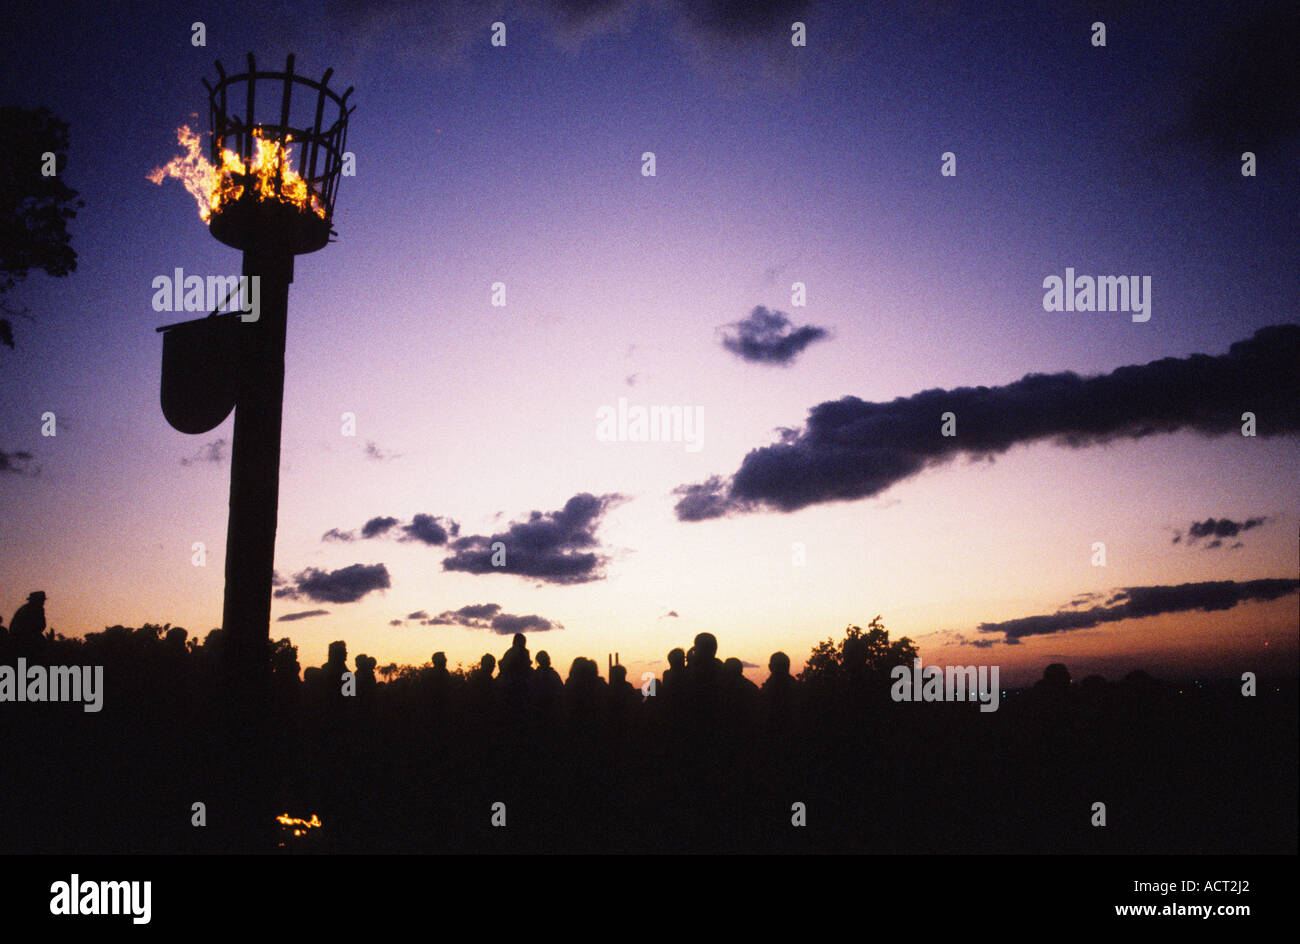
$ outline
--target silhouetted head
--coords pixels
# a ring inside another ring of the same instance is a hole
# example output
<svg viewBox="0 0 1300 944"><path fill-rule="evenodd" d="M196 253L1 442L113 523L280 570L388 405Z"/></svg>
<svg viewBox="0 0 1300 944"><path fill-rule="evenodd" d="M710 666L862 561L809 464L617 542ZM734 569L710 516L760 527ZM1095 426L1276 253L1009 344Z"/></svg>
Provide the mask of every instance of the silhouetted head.
<svg viewBox="0 0 1300 944"><path fill-rule="evenodd" d="M526 638L524 634L520 633L516 633L513 638L512 647L524 648L526 644Z"/></svg>
<svg viewBox="0 0 1300 944"><path fill-rule="evenodd" d="M696 658L696 651L693 645L692 647L688 649L685 655L685 661L687 666L694 665Z"/></svg>
<svg viewBox="0 0 1300 944"><path fill-rule="evenodd" d="M1041 682L1044 687L1053 690L1064 690L1069 688L1071 677L1066 666L1061 663L1054 663L1046 666Z"/></svg>
<svg viewBox="0 0 1300 944"><path fill-rule="evenodd" d="M579 656L572 661L568 676L568 680L576 681L582 678L585 672L587 660L583 657Z"/></svg>
<svg viewBox="0 0 1300 944"><path fill-rule="evenodd" d="M729 677L739 679L743 674L743 663L738 658L732 657L724 661L724 674Z"/></svg>
<svg viewBox="0 0 1300 944"><path fill-rule="evenodd" d="M545 669L550 668L551 662L549 654L544 650L538 652L536 659L537 664L540 668Z"/></svg>
<svg viewBox="0 0 1300 944"><path fill-rule="evenodd" d="M496 664L496 658L489 653L483 655L480 661L480 667L483 672L490 676L494 671Z"/></svg>
<svg viewBox="0 0 1300 944"><path fill-rule="evenodd" d="M42 605L46 598L46 594L42 591L36 591L29 594L28 601Z"/></svg>
<svg viewBox="0 0 1300 944"><path fill-rule="evenodd" d="M684 650L679 647L669 651L667 658L670 666L674 669L681 669L685 666L686 654Z"/></svg>
<svg viewBox="0 0 1300 944"><path fill-rule="evenodd" d="M439 651L433 654L432 659L432 663L435 669L441 670L445 670L447 662L447 658L445 652Z"/></svg>
<svg viewBox="0 0 1300 944"><path fill-rule="evenodd" d="M706 632L702 632L695 637L693 648L698 658L705 662L711 661L716 655L718 644L716 638L710 633Z"/></svg>
<svg viewBox="0 0 1300 944"><path fill-rule="evenodd" d="M331 643L328 648L328 657L327 661L332 664L340 664L346 662L347 654L346 641L336 641Z"/></svg>
<svg viewBox="0 0 1300 944"><path fill-rule="evenodd" d="M784 653L779 651L772 654L769 661L769 672L774 676L788 676L790 671L790 658Z"/></svg>
<svg viewBox="0 0 1300 944"><path fill-rule="evenodd" d="M627 674L626 667L620 664L616 664L610 668L610 679L611 683L620 683L625 681Z"/></svg>

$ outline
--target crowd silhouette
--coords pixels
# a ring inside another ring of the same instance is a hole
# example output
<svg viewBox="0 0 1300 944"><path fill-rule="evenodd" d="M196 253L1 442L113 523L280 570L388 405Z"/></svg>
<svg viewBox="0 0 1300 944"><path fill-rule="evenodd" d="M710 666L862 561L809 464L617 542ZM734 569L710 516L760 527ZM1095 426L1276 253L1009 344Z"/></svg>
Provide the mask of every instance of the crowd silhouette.
<svg viewBox="0 0 1300 944"><path fill-rule="evenodd" d="M442 651L424 665L378 668L376 659L332 642L325 663L300 670L296 649L287 638L269 644L271 762L276 812L319 816L324 825L298 844L309 851L453 851L1230 852L1295 851L1296 729L1294 686L1248 699L1227 682L1183 692L1138 670L1115 684L1093 675L1075 684L1064 665L1051 664L1033 688L1006 693L997 712L981 714L972 703L896 703L889 697L888 667L915 650L907 639L890 642L879 619L815 649L797 676L787 653L772 652L761 686L747 678L740 659L718 657L718 640L709 632L668 653L661 677L629 680L625 666L575 658L563 679L545 650L533 655L521 633L502 654L451 670ZM224 698L224 631L211 630L202 641L171 625L116 626L75 639L45 633L43 594L34 593L0 632L0 664L104 665L104 709L91 716L74 705L0 705L0 733L8 750L0 802L3 852L176 852L209 850L208 833L192 824L191 806L213 796L224 775L213 725ZM1110 822L1102 829L1090 823L1094 802L1106 803ZM491 823L495 803L504 804L504 826Z"/></svg>

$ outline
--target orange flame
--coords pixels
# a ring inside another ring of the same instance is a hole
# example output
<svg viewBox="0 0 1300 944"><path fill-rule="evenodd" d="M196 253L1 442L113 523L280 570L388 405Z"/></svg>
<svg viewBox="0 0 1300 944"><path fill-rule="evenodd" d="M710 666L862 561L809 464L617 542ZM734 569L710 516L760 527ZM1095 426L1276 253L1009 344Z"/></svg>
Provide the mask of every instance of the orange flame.
<svg viewBox="0 0 1300 944"><path fill-rule="evenodd" d="M281 814L276 817L277 822L284 826L302 827L302 830L295 828L294 835L302 835L304 830L308 828L318 828L323 825L316 813L312 815L311 820L307 820L293 817L287 814Z"/></svg>
<svg viewBox="0 0 1300 944"><path fill-rule="evenodd" d="M258 201L277 201L311 211L323 219L327 211L319 196L292 166L292 155L279 141L263 137L259 129L252 130L257 150L246 167L240 155L226 148L221 149L221 165L215 166L203 157L200 136L183 124L177 131L178 142L187 151L146 175L153 184L160 185L165 177L179 179L198 204L200 217L205 223L227 203L240 199L251 182Z"/></svg>

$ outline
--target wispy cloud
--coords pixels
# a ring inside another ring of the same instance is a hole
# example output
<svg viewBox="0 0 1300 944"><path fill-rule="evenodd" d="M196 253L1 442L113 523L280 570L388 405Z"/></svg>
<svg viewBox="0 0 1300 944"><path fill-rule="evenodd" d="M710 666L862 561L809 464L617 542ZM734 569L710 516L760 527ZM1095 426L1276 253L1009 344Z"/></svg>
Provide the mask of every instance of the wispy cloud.
<svg viewBox="0 0 1300 944"><path fill-rule="evenodd" d="M981 623L978 628L979 633L1002 633L1006 643L1017 643L1022 637L1092 628L1105 623L1193 610L1210 611L1227 610L1245 602L1274 600L1296 592L1300 585L1300 580L1275 578L1240 582L1228 580L1166 585L1127 587L1116 592L1102 604L1082 610L1059 610L1052 614L1031 616L995 623Z"/></svg>
<svg viewBox="0 0 1300 944"><path fill-rule="evenodd" d="M330 611L320 609L311 610L285 614L277 618L277 621L293 621L323 615L327 615Z"/></svg>
<svg viewBox="0 0 1300 944"><path fill-rule="evenodd" d="M221 463L227 460L226 450L229 442L224 438L204 444L194 456L180 459L180 465L185 466L200 463Z"/></svg>

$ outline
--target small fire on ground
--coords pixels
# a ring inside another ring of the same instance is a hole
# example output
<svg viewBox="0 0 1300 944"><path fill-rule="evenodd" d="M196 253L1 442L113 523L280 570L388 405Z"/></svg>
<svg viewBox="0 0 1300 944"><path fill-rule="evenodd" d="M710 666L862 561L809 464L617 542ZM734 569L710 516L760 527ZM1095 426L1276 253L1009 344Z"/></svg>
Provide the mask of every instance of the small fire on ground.
<svg viewBox="0 0 1300 944"><path fill-rule="evenodd" d="M291 816L286 813L277 816L276 820L280 827L282 834L290 834L295 837L302 837L308 834L309 830L321 828L323 825L317 814L313 814L309 820ZM285 842L281 841L277 845L283 847Z"/></svg>

